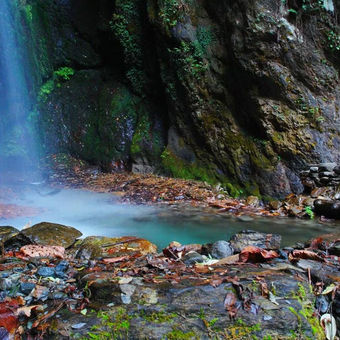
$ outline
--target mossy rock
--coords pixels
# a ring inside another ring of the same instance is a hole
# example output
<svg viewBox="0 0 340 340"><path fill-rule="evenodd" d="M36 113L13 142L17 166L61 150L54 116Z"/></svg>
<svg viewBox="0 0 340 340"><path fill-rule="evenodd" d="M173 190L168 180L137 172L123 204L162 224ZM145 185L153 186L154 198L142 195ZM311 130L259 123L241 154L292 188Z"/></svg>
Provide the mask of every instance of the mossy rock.
<svg viewBox="0 0 340 340"><path fill-rule="evenodd" d="M157 251L157 247L149 241L144 239L133 237L127 236L114 238L104 237L91 236L86 238L74 246L78 249L76 256L80 258L91 259L102 257L114 257L136 255L134 254L144 255L154 253Z"/></svg>
<svg viewBox="0 0 340 340"><path fill-rule="evenodd" d="M19 229L18 231L16 228L9 226L0 226L0 242L6 242L6 241L19 233Z"/></svg>
<svg viewBox="0 0 340 340"><path fill-rule="evenodd" d="M74 244L77 239L82 236L82 233L75 228L59 224L52 223L48 222L42 222L35 225L30 228L23 230L21 233L30 239L32 243L43 245L64 246L62 247L67 248Z"/></svg>

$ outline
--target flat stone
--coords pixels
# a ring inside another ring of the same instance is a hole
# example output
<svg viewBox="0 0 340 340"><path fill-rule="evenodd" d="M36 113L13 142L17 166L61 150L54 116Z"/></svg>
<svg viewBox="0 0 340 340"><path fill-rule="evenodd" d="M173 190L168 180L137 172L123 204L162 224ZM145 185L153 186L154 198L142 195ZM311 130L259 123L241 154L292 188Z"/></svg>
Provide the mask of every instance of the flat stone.
<svg viewBox="0 0 340 340"><path fill-rule="evenodd" d="M212 246L211 255L213 258L220 259L225 258L232 255L234 251L229 242L222 240L215 242Z"/></svg>
<svg viewBox="0 0 340 340"><path fill-rule="evenodd" d="M53 223L46 222L42 222L24 230L22 232L25 236L29 238L32 242L37 244L44 245L62 246L65 248L67 248L74 244L77 239L82 236L82 233L76 229L72 227L67 226Z"/></svg>
<svg viewBox="0 0 340 340"><path fill-rule="evenodd" d="M46 277L51 277L55 276L55 268L49 267L40 267L37 272L38 277L39 276Z"/></svg>
<svg viewBox="0 0 340 340"><path fill-rule="evenodd" d="M30 294L35 287L36 285L35 283L27 282L22 282L20 285L20 290L23 294L28 295Z"/></svg>
<svg viewBox="0 0 340 340"><path fill-rule="evenodd" d="M310 167L310 172L314 173L318 172L319 168L315 166L316 167Z"/></svg>
<svg viewBox="0 0 340 340"><path fill-rule="evenodd" d="M280 248L281 236L277 234L266 234L250 230L246 230L232 236L230 240L230 244L234 251L238 253L243 249L248 246L253 246L265 249L272 250L276 250Z"/></svg>

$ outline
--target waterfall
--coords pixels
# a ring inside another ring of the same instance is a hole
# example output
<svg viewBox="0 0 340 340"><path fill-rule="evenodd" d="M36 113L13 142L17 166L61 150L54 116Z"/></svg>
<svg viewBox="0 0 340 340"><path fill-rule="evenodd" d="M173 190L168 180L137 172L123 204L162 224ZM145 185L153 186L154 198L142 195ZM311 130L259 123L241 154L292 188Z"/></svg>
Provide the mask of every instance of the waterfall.
<svg viewBox="0 0 340 340"><path fill-rule="evenodd" d="M27 65L24 46L21 42L21 36L22 30L16 7L15 1L11 0L0 0L0 175L4 176L5 173L14 171L21 174L26 174L34 168L37 164L36 150L30 120L30 112L32 108L27 83L29 75L26 65Z"/></svg>

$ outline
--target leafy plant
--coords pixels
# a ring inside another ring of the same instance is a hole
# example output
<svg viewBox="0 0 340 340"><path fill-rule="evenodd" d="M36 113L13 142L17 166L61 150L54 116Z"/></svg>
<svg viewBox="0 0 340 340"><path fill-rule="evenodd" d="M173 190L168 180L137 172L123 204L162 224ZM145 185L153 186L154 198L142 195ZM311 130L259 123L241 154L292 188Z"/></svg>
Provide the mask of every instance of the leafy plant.
<svg viewBox="0 0 340 340"><path fill-rule="evenodd" d="M75 73L74 69L73 69L69 67L62 67L60 68L54 72L54 75L58 78L62 79L66 81L66 80L70 80L71 78Z"/></svg>
<svg viewBox="0 0 340 340"><path fill-rule="evenodd" d="M314 213L311 207L312 206L306 206L305 209L305 213L311 218L309 219L314 219Z"/></svg>

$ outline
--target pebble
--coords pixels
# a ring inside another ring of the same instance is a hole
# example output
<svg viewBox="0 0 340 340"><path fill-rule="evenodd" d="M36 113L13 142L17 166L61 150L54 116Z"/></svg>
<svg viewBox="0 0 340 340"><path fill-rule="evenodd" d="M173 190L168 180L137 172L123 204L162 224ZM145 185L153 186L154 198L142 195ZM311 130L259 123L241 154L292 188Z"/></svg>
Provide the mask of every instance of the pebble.
<svg viewBox="0 0 340 340"><path fill-rule="evenodd" d="M82 328L88 324L84 323L77 323L79 324L75 324L70 327L73 329L77 329L77 330Z"/></svg>
<svg viewBox="0 0 340 340"><path fill-rule="evenodd" d="M316 299L315 305L317 310L322 314L326 313L327 312L329 307L329 303L325 296L323 295L318 295Z"/></svg>

